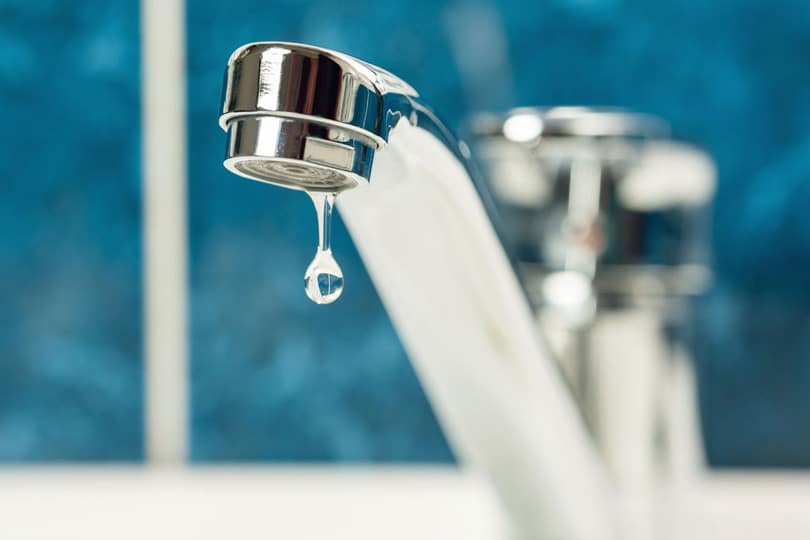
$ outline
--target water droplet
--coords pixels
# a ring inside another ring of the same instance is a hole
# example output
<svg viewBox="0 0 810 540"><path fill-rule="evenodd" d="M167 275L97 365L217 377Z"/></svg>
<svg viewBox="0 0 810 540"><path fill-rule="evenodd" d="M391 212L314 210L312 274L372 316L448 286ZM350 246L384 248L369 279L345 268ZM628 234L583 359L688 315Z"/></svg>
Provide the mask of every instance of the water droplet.
<svg viewBox="0 0 810 540"><path fill-rule="evenodd" d="M335 193L309 192L315 206L318 224L319 237L317 253L305 272L305 290L308 297L317 304L330 304L339 298L342 292L344 283L342 271L333 256L331 250L331 224L332 212L334 204Z"/></svg>
<svg viewBox="0 0 810 540"><path fill-rule="evenodd" d="M342 292L344 282L342 272L332 255L330 251L319 251L307 269L305 276L305 287L308 297L314 302L318 304L328 304L333 302L339 298Z"/></svg>

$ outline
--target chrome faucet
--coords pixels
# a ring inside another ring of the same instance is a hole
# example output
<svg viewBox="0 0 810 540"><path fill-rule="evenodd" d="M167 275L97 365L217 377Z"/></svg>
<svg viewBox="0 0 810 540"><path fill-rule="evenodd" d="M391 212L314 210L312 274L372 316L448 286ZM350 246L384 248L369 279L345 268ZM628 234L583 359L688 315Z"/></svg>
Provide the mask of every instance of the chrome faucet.
<svg viewBox="0 0 810 540"><path fill-rule="evenodd" d="M346 55L306 45L270 42L249 44L235 51L228 62L220 125L229 133L225 167L241 176L293 189L337 194L337 206L381 296L454 451L462 463L483 473L493 484L517 538L583 540L608 540L616 534L609 483L587 429L547 350L537 334L529 302L484 205L470 165L470 149L453 136L411 86L386 71Z"/></svg>
<svg viewBox="0 0 810 540"><path fill-rule="evenodd" d="M576 107L518 108L503 114L477 114L469 123L474 148L486 167L506 236L516 243L521 270L537 313L538 323L569 382L620 494L635 506L652 503L658 485L684 485L704 468L693 372L682 340L685 308L689 298L704 291L710 281L708 205L713 197L716 173L712 159L699 147L670 139L668 124L655 117L622 110ZM649 538L655 523L641 524L638 514L626 517L638 533L627 537Z"/></svg>

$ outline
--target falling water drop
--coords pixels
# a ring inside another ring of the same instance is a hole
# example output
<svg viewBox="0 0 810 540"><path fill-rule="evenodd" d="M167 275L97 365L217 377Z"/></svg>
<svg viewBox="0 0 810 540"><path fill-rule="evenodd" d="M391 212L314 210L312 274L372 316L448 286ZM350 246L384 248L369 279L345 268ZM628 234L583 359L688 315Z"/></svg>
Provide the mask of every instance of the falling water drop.
<svg viewBox="0 0 810 540"><path fill-rule="evenodd" d="M335 197L335 193L313 192L308 192L316 208L319 238L317 251L305 274L305 290L308 297L317 304L328 304L337 300L341 295L344 283L342 271L333 256L331 250L331 220Z"/></svg>

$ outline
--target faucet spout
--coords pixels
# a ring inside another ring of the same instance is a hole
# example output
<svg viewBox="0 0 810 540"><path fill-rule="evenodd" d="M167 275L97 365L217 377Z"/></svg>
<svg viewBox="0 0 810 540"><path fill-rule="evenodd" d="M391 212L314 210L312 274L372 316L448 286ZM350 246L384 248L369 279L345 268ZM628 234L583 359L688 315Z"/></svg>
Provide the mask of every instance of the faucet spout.
<svg viewBox="0 0 810 540"><path fill-rule="evenodd" d="M611 539L615 532L605 473L575 405L538 336L529 304L484 205L469 164L469 149L452 135L412 87L386 71L340 53L303 45L270 42L250 44L235 51L228 64L221 123L230 138L224 166L238 175L290 188L338 193L337 206L399 334L448 439L460 461L489 477L520 538Z"/></svg>

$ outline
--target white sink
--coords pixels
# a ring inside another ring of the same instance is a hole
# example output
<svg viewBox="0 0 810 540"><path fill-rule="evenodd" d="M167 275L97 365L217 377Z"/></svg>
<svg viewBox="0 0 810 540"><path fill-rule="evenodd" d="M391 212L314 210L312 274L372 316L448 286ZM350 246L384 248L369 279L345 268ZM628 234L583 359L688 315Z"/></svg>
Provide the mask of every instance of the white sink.
<svg viewBox="0 0 810 540"><path fill-rule="evenodd" d="M500 539L506 537L500 510L487 485L472 474L450 467L199 467L184 469L60 466L0 469L0 537L4 540L67 540L222 539L247 540L255 538L354 540ZM725 473L709 475L690 505L695 513L692 538L741 540L770 538L804 540L810 537L810 473Z"/></svg>

